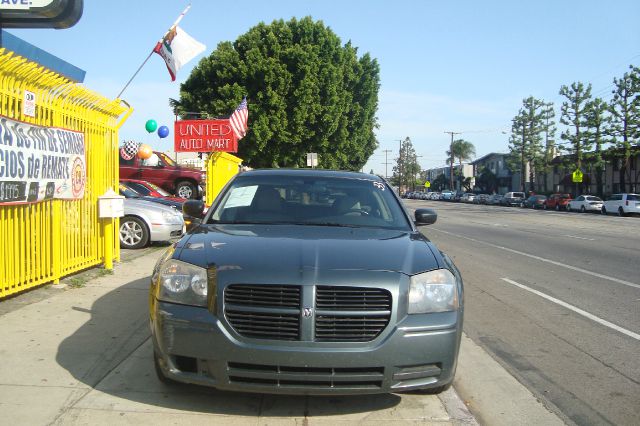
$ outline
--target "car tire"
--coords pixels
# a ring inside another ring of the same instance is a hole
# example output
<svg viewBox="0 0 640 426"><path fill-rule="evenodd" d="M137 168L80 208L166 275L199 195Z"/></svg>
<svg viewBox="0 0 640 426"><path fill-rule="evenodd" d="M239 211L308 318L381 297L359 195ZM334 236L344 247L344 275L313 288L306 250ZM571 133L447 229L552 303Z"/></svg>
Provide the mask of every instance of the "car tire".
<svg viewBox="0 0 640 426"><path fill-rule="evenodd" d="M618 216L623 217L625 216L625 213L623 208L621 207L619 207L618 212Z"/></svg>
<svg viewBox="0 0 640 426"><path fill-rule="evenodd" d="M560 207L559 204L556 204L555 209L556 211L560 211Z"/></svg>
<svg viewBox="0 0 640 426"><path fill-rule="evenodd" d="M585 213L586 211L585 207L583 206L582 205L580 209L581 213Z"/></svg>
<svg viewBox="0 0 640 426"><path fill-rule="evenodd" d="M543 210L547 210L548 208L546 204L543 205Z"/></svg>
<svg viewBox="0 0 640 426"><path fill-rule="evenodd" d="M188 199L193 199L197 198L197 191L196 186L192 183L188 181L181 181L176 184L175 193L176 196L181 198Z"/></svg>
<svg viewBox="0 0 640 426"><path fill-rule="evenodd" d="M148 227L144 221L137 217L131 216L125 216L120 221L120 227L119 231L120 241L120 247L127 249L138 249L144 247L148 244L150 235Z"/></svg>
<svg viewBox="0 0 640 426"><path fill-rule="evenodd" d="M603 206L601 209L601 214L603 215L607 215L607 212L605 207Z"/></svg>

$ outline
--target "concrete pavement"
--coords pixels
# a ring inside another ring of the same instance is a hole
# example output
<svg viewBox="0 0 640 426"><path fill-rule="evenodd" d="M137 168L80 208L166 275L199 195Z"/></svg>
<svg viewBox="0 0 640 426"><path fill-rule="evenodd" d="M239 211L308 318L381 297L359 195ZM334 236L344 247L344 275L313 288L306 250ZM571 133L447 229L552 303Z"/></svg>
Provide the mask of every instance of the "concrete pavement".
<svg viewBox="0 0 640 426"><path fill-rule="evenodd" d="M187 385L166 386L158 381L153 370L148 324L147 292L150 272L161 251L156 250L130 261L117 265L113 275L97 276L80 286L47 292L47 297L32 299L32 303L16 303L17 298L6 302L15 306L0 311L0 408L5 424L47 425L52 424L184 424L198 422L216 422L222 424L381 424L477 424L467 405L482 424L501 425L527 424L548 425L563 423L536 400L534 396L479 347L464 336L454 388L438 396L410 394L371 395L359 397L298 397L228 393Z"/></svg>

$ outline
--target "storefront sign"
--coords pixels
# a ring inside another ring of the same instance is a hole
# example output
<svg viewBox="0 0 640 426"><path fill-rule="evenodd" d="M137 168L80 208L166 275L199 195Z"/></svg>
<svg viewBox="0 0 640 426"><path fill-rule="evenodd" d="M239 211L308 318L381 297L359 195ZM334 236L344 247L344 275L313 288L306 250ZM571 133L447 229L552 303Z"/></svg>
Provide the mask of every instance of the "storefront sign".
<svg viewBox="0 0 640 426"><path fill-rule="evenodd" d="M220 119L216 120L183 120L175 122L174 133L174 148L175 152L237 152L237 138L232 130L228 119Z"/></svg>
<svg viewBox="0 0 640 426"><path fill-rule="evenodd" d="M10 204L31 203L53 198L62 199L83 199L86 179L85 142L83 133L54 127L45 127L22 122L0 116L0 204Z"/></svg>
<svg viewBox="0 0 640 426"><path fill-rule="evenodd" d="M55 28L59 29L68 28L76 24L82 15L83 9L83 0L0 0L0 15L2 15L2 27L7 28Z"/></svg>

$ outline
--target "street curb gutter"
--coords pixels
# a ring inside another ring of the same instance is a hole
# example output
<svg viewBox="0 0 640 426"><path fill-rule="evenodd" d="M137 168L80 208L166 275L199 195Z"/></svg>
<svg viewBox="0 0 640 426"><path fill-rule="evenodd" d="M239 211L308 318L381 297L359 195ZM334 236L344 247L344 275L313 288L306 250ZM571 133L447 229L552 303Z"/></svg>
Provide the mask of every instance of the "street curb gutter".
<svg viewBox="0 0 640 426"><path fill-rule="evenodd" d="M565 424L559 417L547 409L527 388L518 381L485 351L463 333L454 387L466 405L475 416L481 424L494 425L561 425Z"/></svg>

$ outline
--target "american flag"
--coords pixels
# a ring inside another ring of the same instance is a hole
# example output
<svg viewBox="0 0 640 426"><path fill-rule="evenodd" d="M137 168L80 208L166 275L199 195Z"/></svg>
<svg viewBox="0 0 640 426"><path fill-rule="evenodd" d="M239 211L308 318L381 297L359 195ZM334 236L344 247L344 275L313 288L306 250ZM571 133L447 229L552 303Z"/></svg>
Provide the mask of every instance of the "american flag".
<svg viewBox="0 0 640 426"><path fill-rule="evenodd" d="M242 101L230 117L230 124L238 140L239 140L246 135L248 128L248 110L246 97L244 97Z"/></svg>

